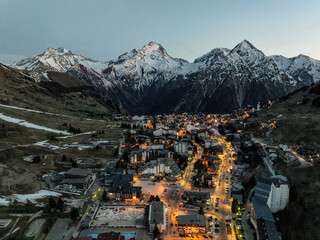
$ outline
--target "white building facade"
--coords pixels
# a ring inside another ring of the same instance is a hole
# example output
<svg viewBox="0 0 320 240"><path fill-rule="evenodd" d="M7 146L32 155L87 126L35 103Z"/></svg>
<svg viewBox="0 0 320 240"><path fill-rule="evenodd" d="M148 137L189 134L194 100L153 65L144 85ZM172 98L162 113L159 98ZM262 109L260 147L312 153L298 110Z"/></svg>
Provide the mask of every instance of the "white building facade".
<svg viewBox="0 0 320 240"><path fill-rule="evenodd" d="M271 177L272 181L269 196L267 203L272 213L274 213L282 210L285 209L289 201L289 197L290 187L288 183L286 178L283 176L273 176L275 177Z"/></svg>

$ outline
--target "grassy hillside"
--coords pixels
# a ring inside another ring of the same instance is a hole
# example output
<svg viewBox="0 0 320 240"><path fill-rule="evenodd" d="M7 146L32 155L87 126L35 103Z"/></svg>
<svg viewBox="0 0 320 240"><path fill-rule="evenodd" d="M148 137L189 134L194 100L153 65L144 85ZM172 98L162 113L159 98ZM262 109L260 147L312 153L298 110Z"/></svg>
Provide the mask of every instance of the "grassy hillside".
<svg viewBox="0 0 320 240"><path fill-rule="evenodd" d="M254 119L263 121L270 120L276 120L280 126L273 131L270 137L273 143L287 143L291 145L302 144L306 143L316 145L320 151L320 106L319 102L320 98L320 84L309 87L305 87L290 94L282 98L269 109L260 113L258 117Z"/></svg>
<svg viewBox="0 0 320 240"><path fill-rule="evenodd" d="M279 229L283 235L283 239L319 239L320 219L320 169L318 165L304 168L299 167L295 162L291 164L286 164L279 159L275 165L281 174L287 176L291 185L289 206L284 210L275 215L281 220L277 224ZM320 150L320 83L310 87L305 87L286 96L276 103L269 109L261 112L255 119L265 123L268 120L276 120L279 125L270 135L270 139L273 144L287 143L291 145L304 144L311 144L315 146Z"/></svg>
<svg viewBox="0 0 320 240"><path fill-rule="evenodd" d="M80 135L69 135L65 138L60 138L59 134L32 128L28 128L17 124L5 121L0 119L0 195L7 195L13 193L31 193L47 187L40 179L40 176L50 170L61 171L61 167L53 163L60 160L63 154L74 160L83 159L91 159L99 161L103 164L114 159L114 148L88 149L81 150L77 149L65 148L63 144L86 141L94 135L103 138L122 138L122 130L118 128L121 122L113 122L108 118L112 113L122 111L121 106L106 95L94 89L76 78L60 73L48 72L48 80L45 75L41 77L41 82L37 82L30 75L35 73L14 69L0 64L0 104L19 107L24 109L16 109L5 106L0 106L0 114L52 129L72 132L69 128L80 129ZM34 163L25 161L21 158L31 155L44 156L40 163ZM46 140L50 147L37 144ZM33 112L33 110L42 111L46 113Z"/></svg>
<svg viewBox="0 0 320 240"><path fill-rule="evenodd" d="M0 64L0 103L10 105L44 111L74 116L93 118L104 118L111 113L123 111L119 103L111 99L105 94L99 91L97 91L83 82L75 78L63 73L48 72L49 81L42 76L43 81L36 83L34 79L30 77L31 73L11 68Z"/></svg>

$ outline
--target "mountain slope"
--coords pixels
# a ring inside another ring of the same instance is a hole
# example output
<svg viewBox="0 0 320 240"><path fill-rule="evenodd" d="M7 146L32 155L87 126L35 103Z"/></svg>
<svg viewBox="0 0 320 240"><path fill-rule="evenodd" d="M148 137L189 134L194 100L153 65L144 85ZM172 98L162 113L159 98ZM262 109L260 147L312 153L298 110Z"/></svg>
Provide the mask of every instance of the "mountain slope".
<svg viewBox="0 0 320 240"><path fill-rule="evenodd" d="M101 73L117 87L116 91L118 96L127 109L133 109L137 113L154 113L187 111L192 112L226 112L265 100L269 98L277 98L295 89L296 81L285 74L283 70L278 68L273 59L269 58L247 41L244 41L231 50L220 48L214 50L190 63L175 59L174 63L166 59L173 59L166 54L162 54L161 47L153 48L154 44L146 46L136 52L132 51L125 59L110 63L108 67L102 69ZM149 61L140 56L148 56L148 51L158 52L157 64L153 64L151 72ZM172 67L167 71L167 65L158 64L159 62L171 63ZM145 62L147 67L141 68L141 59ZM126 65L128 61L132 67L128 69ZM143 72L147 76L142 76Z"/></svg>
<svg viewBox="0 0 320 240"><path fill-rule="evenodd" d="M316 60L304 55L300 55L296 57L290 58L285 58L284 56L278 55L274 55L276 56L271 56L271 57L275 62L279 68L283 69L287 74L291 76L296 80L302 84L300 85L309 85L313 83L316 83L320 81L320 61Z"/></svg>
<svg viewBox="0 0 320 240"><path fill-rule="evenodd" d="M123 111L121 104L117 101L111 99L104 93L85 83L84 82L65 73L55 72L48 72L46 77L42 76L41 81L37 82L33 77L33 73L28 71L16 69L0 64L0 82L1 86L0 93L0 103L2 104L20 107L49 112L75 116L94 117L102 117L117 112Z"/></svg>

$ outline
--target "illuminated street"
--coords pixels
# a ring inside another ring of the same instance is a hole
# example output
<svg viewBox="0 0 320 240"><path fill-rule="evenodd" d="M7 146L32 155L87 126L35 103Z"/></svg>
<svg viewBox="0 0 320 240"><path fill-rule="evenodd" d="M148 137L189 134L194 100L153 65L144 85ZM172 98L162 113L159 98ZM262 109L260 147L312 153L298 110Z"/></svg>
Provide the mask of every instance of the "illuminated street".
<svg viewBox="0 0 320 240"><path fill-rule="evenodd" d="M212 239L236 239L233 229L233 224L230 222L232 230L232 235L227 235L226 220L232 220L230 195L231 193L231 182L230 184L231 174L227 172L232 169L232 162L234 159L232 156L234 152L230 144L226 142L223 138L219 138L219 143L223 146L225 150L223 155L220 155L222 161L221 162L218 178L215 189L200 189L197 187L192 186L191 179L193 175L193 171L195 162L200 159L203 153L203 148L197 144L198 151L189 163L184 173L182 178L178 181L177 185L169 184L171 185L163 185L166 190L162 195L161 199L167 206L166 214L167 224L167 228L164 239L182 239L178 234L176 216L181 215L197 213L199 208L190 209L181 207L181 196L184 191L208 191L213 193L212 202L205 209L205 216L208 217L217 218L219 223L220 229L219 233L215 233L215 228L212 229L210 234L205 234L207 237L212 236ZM183 237L183 239L204 239L203 234L195 235L194 236L190 235L190 237ZM219 206L215 207L216 199L219 199ZM226 195L226 188L230 189Z"/></svg>

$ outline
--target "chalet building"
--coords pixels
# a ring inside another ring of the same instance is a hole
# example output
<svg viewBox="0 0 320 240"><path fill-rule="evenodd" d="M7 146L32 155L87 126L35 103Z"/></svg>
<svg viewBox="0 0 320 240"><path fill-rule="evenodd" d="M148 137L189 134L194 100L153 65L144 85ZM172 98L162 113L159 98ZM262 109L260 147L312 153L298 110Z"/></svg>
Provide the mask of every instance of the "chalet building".
<svg viewBox="0 0 320 240"><path fill-rule="evenodd" d="M174 155L175 153L169 150L163 150L159 152L159 156L165 158L169 158L173 159L174 157Z"/></svg>
<svg viewBox="0 0 320 240"><path fill-rule="evenodd" d="M165 136L157 136L159 137L155 137L154 142L156 144L167 144L167 141Z"/></svg>
<svg viewBox="0 0 320 240"><path fill-rule="evenodd" d="M206 166L208 167L206 168L208 173L210 174L217 175L219 174L220 164L221 163L214 162L216 163L208 162L210 163Z"/></svg>
<svg viewBox="0 0 320 240"><path fill-rule="evenodd" d="M178 216L178 230L179 234L195 234L202 233L202 234L206 232L206 217L203 215L197 214L194 214L190 215L182 215Z"/></svg>
<svg viewBox="0 0 320 240"><path fill-rule="evenodd" d="M165 148L166 147L162 144L153 144L151 147L151 149L154 155L158 155L160 151L164 150Z"/></svg>
<svg viewBox="0 0 320 240"><path fill-rule="evenodd" d="M203 140L205 140L208 136L208 131L206 130L198 130L197 133L198 137Z"/></svg>
<svg viewBox="0 0 320 240"><path fill-rule="evenodd" d="M177 136L177 135L179 131L179 129L169 129L168 132L168 134L172 135Z"/></svg>
<svg viewBox="0 0 320 240"><path fill-rule="evenodd" d="M216 176L212 175L207 172L203 172L199 173L194 176L193 177L193 181L197 186L206 187L213 187L215 182L216 182L217 178Z"/></svg>
<svg viewBox="0 0 320 240"><path fill-rule="evenodd" d="M217 140L211 139L212 138L209 138L205 139L205 148L207 149L212 147L216 145L217 145Z"/></svg>
<svg viewBox="0 0 320 240"><path fill-rule="evenodd" d="M196 131L200 129L196 126L189 124L187 124L186 127L186 131L189 132Z"/></svg>
<svg viewBox="0 0 320 240"><path fill-rule="evenodd" d="M203 203L210 202L211 198L210 192L200 192L184 191L182 196L183 200L190 202L194 202Z"/></svg>
<svg viewBox="0 0 320 240"><path fill-rule="evenodd" d="M149 159L152 154L152 151L147 149L140 149L140 150L132 152L132 153L128 155L128 159L129 159L131 163L135 164L140 163L144 163Z"/></svg>
<svg viewBox="0 0 320 240"><path fill-rule="evenodd" d="M151 142L151 138L149 136L141 135L137 135L135 138L137 143L149 143Z"/></svg>
<svg viewBox="0 0 320 240"><path fill-rule="evenodd" d="M167 139L167 143L168 145L177 144L179 141L177 137L173 136L168 136Z"/></svg>
<svg viewBox="0 0 320 240"><path fill-rule="evenodd" d="M193 146L188 144L189 143L184 142L180 142L176 144L174 144L174 151L178 153L188 154L192 154L193 152Z"/></svg>
<svg viewBox="0 0 320 240"><path fill-rule="evenodd" d="M108 196L111 200L120 201L124 201L129 202L134 201L140 199L142 195L141 193L142 187L138 186L133 186L126 184L128 183L124 183L118 186L113 186L109 188L108 192Z"/></svg>
<svg viewBox="0 0 320 240"><path fill-rule="evenodd" d="M153 130L153 135L156 136L163 136L169 133L168 132L168 131L162 128L160 128L158 129L154 131Z"/></svg>

